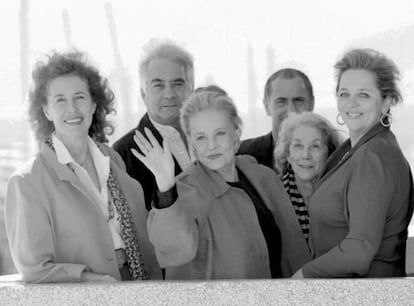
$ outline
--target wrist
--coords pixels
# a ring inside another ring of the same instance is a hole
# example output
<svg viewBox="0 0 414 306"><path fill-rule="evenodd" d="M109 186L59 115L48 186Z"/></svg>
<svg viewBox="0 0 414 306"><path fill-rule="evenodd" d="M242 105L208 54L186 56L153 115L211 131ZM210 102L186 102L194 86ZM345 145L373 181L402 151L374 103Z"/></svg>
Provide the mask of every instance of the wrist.
<svg viewBox="0 0 414 306"><path fill-rule="evenodd" d="M164 179L158 180L157 178L157 182L158 190L161 192L166 192L172 188L173 186L174 188L175 183L174 179L170 180L166 180Z"/></svg>

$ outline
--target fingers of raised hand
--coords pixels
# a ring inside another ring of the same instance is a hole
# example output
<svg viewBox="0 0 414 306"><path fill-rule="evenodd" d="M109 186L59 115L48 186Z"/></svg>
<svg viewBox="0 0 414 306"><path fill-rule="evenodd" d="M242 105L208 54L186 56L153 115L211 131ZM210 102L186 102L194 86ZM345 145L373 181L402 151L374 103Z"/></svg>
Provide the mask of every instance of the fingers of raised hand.
<svg viewBox="0 0 414 306"><path fill-rule="evenodd" d="M135 157L137 157L142 163L145 158L145 156L139 153L136 149L132 148L130 149L132 153Z"/></svg>
<svg viewBox="0 0 414 306"><path fill-rule="evenodd" d="M147 137L149 141L154 148L161 148L161 147L158 141L150 130L146 127L145 126L144 130Z"/></svg>
<svg viewBox="0 0 414 306"><path fill-rule="evenodd" d="M137 131L136 131L134 136L133 138L135 142L143 154L146 155L153 149L153 147L149 141L143 136L141 132Z"/></svg>

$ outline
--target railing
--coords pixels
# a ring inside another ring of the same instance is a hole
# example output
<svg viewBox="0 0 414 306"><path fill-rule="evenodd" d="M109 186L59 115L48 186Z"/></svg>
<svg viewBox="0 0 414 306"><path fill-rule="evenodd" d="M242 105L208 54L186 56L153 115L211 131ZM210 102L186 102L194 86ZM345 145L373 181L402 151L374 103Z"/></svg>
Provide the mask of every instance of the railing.
<svg viewBox="0 0 414 306"><path fill-rule="evenodd" d="M0 305L218 305L257 305L294 304L307 305L311 304L370 305L409 305L414 303L414 278L374 279L341 279L329 280L325 279L301 280L269 280L190 282L156 282L146 281L106 283L74 283L44 284L38 285L15 282L8 275L8 279L0 276Z"/></svg>

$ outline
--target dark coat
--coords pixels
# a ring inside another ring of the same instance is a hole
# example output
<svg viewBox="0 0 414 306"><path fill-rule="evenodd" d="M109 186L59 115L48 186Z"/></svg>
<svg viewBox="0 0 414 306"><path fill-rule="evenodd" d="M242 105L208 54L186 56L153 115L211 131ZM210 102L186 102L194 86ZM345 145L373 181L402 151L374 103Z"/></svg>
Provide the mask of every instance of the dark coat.
<svg viewBox="0 0 414 306"><path fill-rule="evenodd" d="M247 139L241 142L239 150L237 154L241 155L245 154L253 156L257 161L258 163L266 166L273 169L274 160L273 155L274 147L274 143L273 139L272 132L267 134L259 137Z"/></svg>

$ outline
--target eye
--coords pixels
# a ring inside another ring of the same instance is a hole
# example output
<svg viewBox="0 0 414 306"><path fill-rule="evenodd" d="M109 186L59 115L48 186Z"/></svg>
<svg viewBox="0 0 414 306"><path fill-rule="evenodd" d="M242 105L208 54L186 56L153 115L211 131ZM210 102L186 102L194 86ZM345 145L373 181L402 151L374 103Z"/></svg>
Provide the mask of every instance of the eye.
<svg viewBox="0 0 414 306"><path fill-rule="evenodd" d="M177 87L181 87L185 85L185 82L180 80L181 81L175 81L173 85Z"/></svg>
<svg viewBox="0 0 414 306"><path fill-rule="evenodd" d="M219 131L218 130L217 135L220 136L226 135L226 131L222 130L224 131Z"/></svg>
<svg viewBox="0 0 414 306"><path fill-rule="evenodd" d="M57 103L61 103L66 101L66 99L62 97L55 99L56 104Z"/></svg>
<svg viewBox="0 0 414 306"><path fill-rule="evenodd" d="M163 88L165 86L161 83L156 83L152 85L154 86L152 87L159 89Z"/></svg>
<svg viewBox="0 0 414 306"><path fill-rule="evenodd" d="M203 135L200 135L196 136L195 140L196 138L196 141L201 141L205 139L205 136Z"/></svg>
<svg viewBox="0 0 414 306"><path fill-rule="evenodd" d="M360 92L359 95L359 97L364 98L369 98L370 96L368 93L364 92Z"/></svg>
<svg viewBox="0 0 414 306"><path fill-rule="evenodd" d="M85 100L85 96L83 95L79 95L75 96L76 101L77 100L81 100L81 101Z"/></svg>
<svg viewBox="0 0 414 306"><path fill-rule="evenodd" d="M284 99L277 99L276 101L275 99L275 104L279 105L283 105L286 104L287 101Z"/></svg>
<svg viewBox="0 0 414 306"><path fill-rule="evenodd" d="M293 146L293 148L298 149L303 147L303 145L299 143L294 143Z"/></svg>
<svg viewBox="0 0 414 306"><path fill-rule="evenodd" d="M339 92L338 95L338 97L342 98L346 98L349 97L349 93L345 92Z"/></svg>

